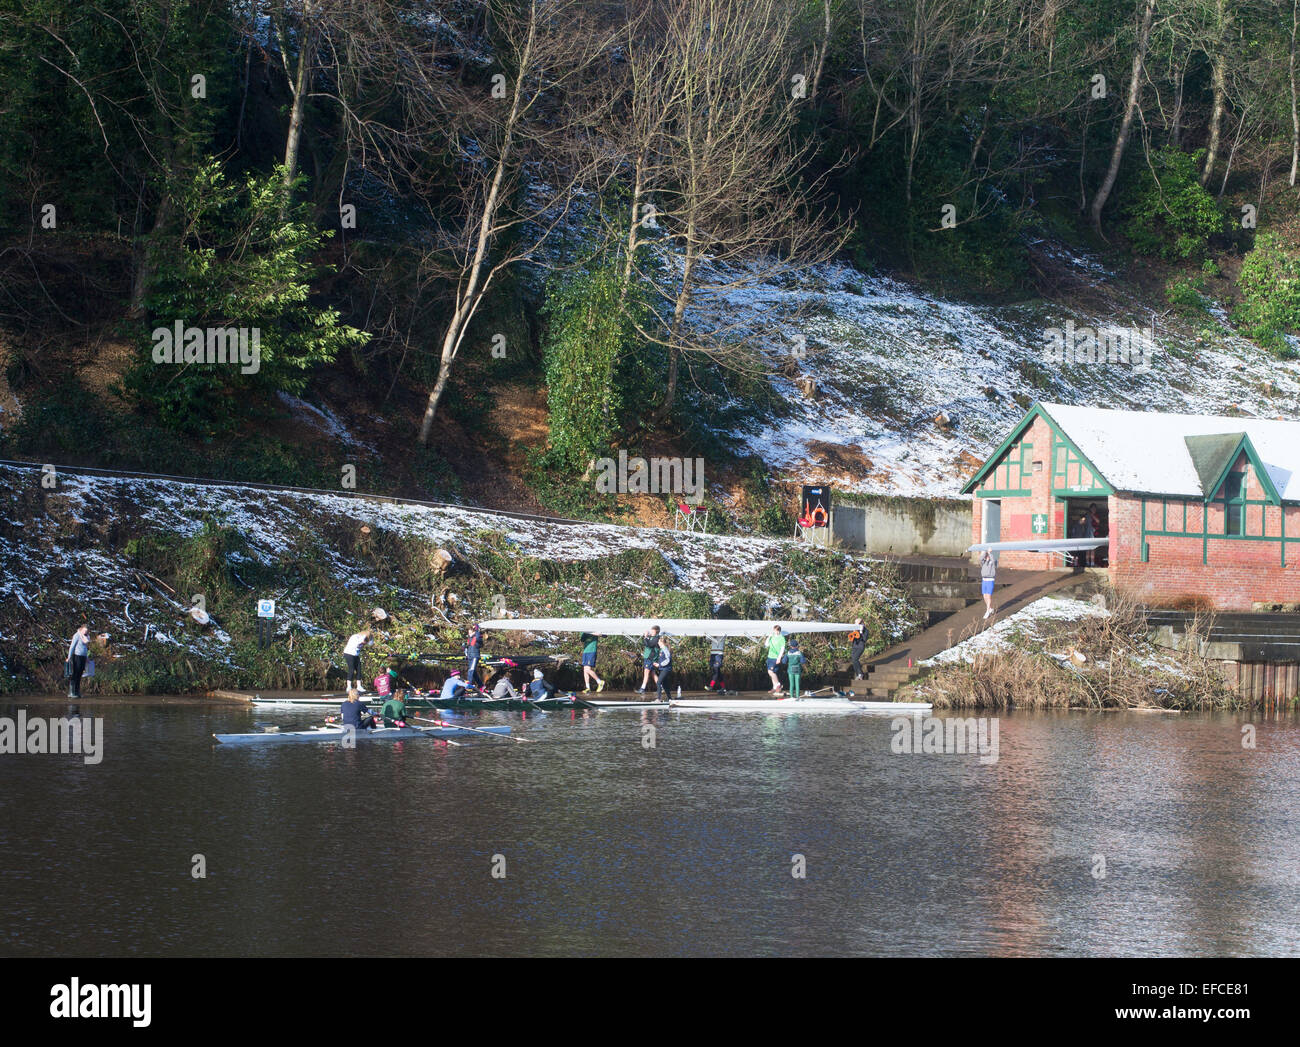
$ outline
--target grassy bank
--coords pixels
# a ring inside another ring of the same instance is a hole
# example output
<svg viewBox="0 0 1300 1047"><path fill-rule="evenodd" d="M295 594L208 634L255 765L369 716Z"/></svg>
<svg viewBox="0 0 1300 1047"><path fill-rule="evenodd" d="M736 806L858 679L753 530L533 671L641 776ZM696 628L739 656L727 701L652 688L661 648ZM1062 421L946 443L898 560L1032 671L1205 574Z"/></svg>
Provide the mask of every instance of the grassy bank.
<svg viewBox="0 0 1300 1047"><path fill-rule="evenodd" d="M341 643L380 607L389 614L374 650L399 664L413 684L439 683L443 671L419 664L422 655L460 652L467 623L504 615L670 617L797 617L848 620L862 614L880 644L901 638L919 621L891 565L772 539L713 536L595 524L564 526L508 519L471 511L390 505L341 496L290 494L128 479L67 477L46 491L33 471L4 470L6 508L0 523L0 690L11 693L59 689L67 638L82 619L110 638L83 693L183 693L218 688L332 688L342 680ZM611 638L602 643L599 669L616 687L640 681L633 642ZM576 637L489 637L488 653L576 653ZM822 638L807 641L808 682L825 681L848 656L844 642ZM729 651L728 674L740 686L766 679L756 647L736 641ZM685 687L705 678L708 642L682 639L674 648ZM264 648L257 641L256 601L276 599L275 638ZM214 621L201 627L185 611L197 602ZM451 555L451 568L440 571L440 549ZM555 681L564 687L579 682L575 673Z"/></svg>

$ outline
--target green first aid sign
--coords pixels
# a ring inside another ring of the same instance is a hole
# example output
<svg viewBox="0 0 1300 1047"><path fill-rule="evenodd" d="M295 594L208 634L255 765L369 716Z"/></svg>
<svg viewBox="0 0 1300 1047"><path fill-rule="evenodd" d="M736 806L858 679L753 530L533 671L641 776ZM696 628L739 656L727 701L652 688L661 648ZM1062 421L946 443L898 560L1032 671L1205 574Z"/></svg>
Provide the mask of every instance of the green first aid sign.
<svg viewBox="0 0 1300 1047"><path fill-rule="evenodd" d="M1036 513L1032 515L1032 533L1035 535L1045 535L1048 531L1048 517L1046 513Z"/></svg>

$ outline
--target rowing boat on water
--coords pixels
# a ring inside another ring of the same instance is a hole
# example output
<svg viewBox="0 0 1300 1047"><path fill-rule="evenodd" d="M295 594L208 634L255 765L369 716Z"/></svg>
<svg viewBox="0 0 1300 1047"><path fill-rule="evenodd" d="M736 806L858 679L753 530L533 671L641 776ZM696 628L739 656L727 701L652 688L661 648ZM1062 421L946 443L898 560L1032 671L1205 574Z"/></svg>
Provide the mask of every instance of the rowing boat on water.
<svg viewBox="0 0 1300 1047"><path fill-rule="evenodd" d="M932 707L931 703L911 702L871 702L829 697L828 698L742 699L676 699L670 702L672 709L732 712L797 713L837 713L874 712L904 714L929 711Z"/></svg>
<svg viewBox="0 0 1300 1047"><path fill-rule="evenodd" d="M643 710L648 709L666 709L671 704L667 701L646 701L586 700L586 704L600 710L615 709Z"/></svg>
<svg viewBox="0 0 1300 1047"><path fill-rule="evenodd" d="M483 727L472 730L455 726L382 728L354 731L351 735L358 741L382 741L415 738L447 738L457 736L471 736L478 733L488 733L496 735L508 735L512 731L508 725ZM346 732L342 726L330 726L301 731L273 731L239 734L213 734L219 743L232 744L299 742L338 742L343 740Z"/></svg>
<svg viewBox="0 0 1300 1047"><path fill-rule="evenodd" d="M544 709L591 708L594 704L573 696L560 696L540 700L522 699L460 699L444 701L435 696L411 695L405 699L408 708L425 710L436 709L459 711L523 711L539 708ZM291 708L314 707L338 709L344 699L343 696L267 696L255 695L248 701L259 708ZM376 705L382 703L384 696L365 694L360 696L361 700Z"/></svg>

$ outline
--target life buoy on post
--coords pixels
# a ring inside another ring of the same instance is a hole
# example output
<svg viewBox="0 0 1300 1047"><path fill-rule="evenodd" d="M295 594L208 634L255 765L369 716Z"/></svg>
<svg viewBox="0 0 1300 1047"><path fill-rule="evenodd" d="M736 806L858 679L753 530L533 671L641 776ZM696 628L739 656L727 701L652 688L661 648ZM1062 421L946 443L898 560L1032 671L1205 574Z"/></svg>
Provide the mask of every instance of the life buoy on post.
<svg viewBox="0 0 1300 1047"><path fill-rule="evenodd" d="M825 509L819 504L815 507L810 515L812 526L823 527L828 525L828 515Z"/></svg>

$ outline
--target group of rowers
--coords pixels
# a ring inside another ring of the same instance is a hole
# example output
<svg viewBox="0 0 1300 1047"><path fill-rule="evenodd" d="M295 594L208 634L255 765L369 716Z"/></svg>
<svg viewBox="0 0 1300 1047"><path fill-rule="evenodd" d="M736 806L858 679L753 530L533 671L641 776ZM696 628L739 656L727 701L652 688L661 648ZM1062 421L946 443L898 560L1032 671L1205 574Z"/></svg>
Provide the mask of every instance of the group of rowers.
<svg viewBox="0 0 1300 1047"><path fill-rule="evenodd" d="M467 670L453 669L440 689L439 700L448 703L474 696L502 699L544 700L555 696L556 689L537 667L522 691L517 690L507 671L498 677L489 695L478 682L478 668L482 657L483 637L479 623L472 623L467 630L464 649ZM772 685L769 694L780 697L787 693L777 672L784 667L788 680L788 694L797 699L801 694L801 681L806 660L795 634L786 634L777 623L765 641L766 669ZM656 624L640 637L643 678L635 693L646 694L653 678L657 700L668 701L674 658L666 636ZM364 691L361 680L361 652L373 640L373 630L366 629L350 636L344 649L348 675L348 696L342 707L343 723L361 727L377 724L360 698ZM398 671L390 666L374 683L377 695L386 699L377 719L389 726L405 724L406 704L399 694ZM596 670L599 636L591 633L580 634L583 694L604 691L606 682ZM728 690L723 675L726 635L710 637L710 678L706 688L715 694ZM861 679L860 658L866 643L865 629L860 618L856 622L858 630L851 635L853 669Z"/></svg>

